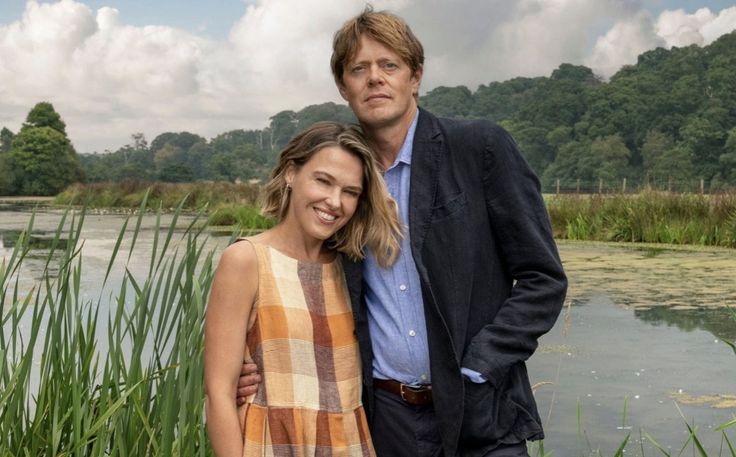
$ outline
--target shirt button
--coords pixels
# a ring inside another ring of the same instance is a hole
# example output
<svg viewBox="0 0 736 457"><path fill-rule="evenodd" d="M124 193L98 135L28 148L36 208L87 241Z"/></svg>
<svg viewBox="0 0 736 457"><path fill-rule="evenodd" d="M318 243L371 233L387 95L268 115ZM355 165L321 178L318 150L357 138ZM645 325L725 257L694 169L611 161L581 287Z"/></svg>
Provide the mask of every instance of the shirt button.
<svg viewBox="0 0 736 457"><path fill-rule="evenodd" d="M420 378L422 379L420 380L426 381L427 377L427 376L423 374Z"/></svg>
<svg viewBox="0 0 736 457"><path fill-rule="evenodd" d="M403 284L402 283L399 287L399 288L401 291L405 291L407 288L407 286Z"/></svg>
<svg viewBox="0 0 736 457"><path fill-rule="evenodd" d="M416 334L417 333L413 330L410 330L409 332L409 336L414 337Z"/></svg>

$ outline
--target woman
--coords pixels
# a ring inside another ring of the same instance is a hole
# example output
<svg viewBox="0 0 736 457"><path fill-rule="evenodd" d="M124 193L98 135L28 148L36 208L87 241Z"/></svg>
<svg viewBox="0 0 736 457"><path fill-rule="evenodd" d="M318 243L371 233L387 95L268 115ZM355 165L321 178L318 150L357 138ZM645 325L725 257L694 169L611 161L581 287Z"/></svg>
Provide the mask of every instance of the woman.
<svg viewBox="0 0 736 457"><path fill-rule="evenodd" d="M400 230L396 209L385 188L381 175L362 134L356 128L334 123L318 123L293 138L280 155L265 192L263 211L279 221L273 228L253 237L240 240L224 250L215 274L205 322L205 376L208 430L216 456L315 455L365 456L374 454L360 398L361 392L360 362L347 290L338 253L360 260L367 245L382 265L390 265L398 254ZM249 397L244 407L236 407L236 386L243 359L251 358L259 366L263 378L256 394Z"/></svg>

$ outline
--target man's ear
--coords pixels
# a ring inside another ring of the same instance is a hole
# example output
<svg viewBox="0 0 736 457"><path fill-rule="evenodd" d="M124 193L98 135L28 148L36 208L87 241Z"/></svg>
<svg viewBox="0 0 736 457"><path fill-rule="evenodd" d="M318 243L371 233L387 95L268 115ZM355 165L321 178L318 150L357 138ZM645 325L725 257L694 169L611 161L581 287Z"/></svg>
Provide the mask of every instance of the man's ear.
<svg viewBox="0 0 736 457"><path fill-rule="evenodd" d="M348 101L347 90L345 86L342 82L343 81L336 81L336 84L339 92L342 98L346 101Z"/></svg>
<svg viewBox="0 0 736 457"><path fill-rule="evenodd" d="M421 64L412 76L413 95L418 96L420 86L423 75L423 67Z"/></svg>

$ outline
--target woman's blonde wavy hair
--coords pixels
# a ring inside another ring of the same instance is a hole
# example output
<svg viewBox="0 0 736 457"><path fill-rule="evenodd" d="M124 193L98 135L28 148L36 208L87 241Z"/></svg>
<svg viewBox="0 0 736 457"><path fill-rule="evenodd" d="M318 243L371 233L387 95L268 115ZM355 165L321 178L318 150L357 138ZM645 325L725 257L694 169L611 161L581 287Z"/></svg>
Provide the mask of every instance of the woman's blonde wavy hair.
<svg viewBox="0 0 736 457"><path fill-rule="evenodd" d="M334 122L318 122L292 138L280 154L270 179L265 186L262 198L262 211L264 215L275 217L279 223L286 217L292 190L288 189L286 183L286 172L291 165L299 168L311 159L314 154L325 147L338 146L360 159L363 171L363 188L353 217L328 240L328 246L346 255L353 260L362 260L365 256L363 247L368 246L379 264L384 267L392 265L398 257L402 235L396 204L387 191L379 166L363 134L357 127Z"/></svg>

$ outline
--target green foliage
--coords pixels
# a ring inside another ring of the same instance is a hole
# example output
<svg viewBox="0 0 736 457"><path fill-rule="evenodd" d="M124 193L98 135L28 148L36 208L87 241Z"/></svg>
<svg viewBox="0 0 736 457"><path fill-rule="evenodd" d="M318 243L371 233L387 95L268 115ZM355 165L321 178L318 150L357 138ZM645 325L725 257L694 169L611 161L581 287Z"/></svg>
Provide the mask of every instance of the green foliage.
<svg viewBox="0 0 736 457"><path fill-rule="evenodd" d="M547 77L517 77L507 81L482 84L474 92L464 86L435 88L419 99L420 105L441 116L459 118L484 118L498 123L510 130L533 169L539 175L546 190L554 189L559 181L562 189L598 189L602 179L606 188L622 188L621 179L626 178L630 189L648 185L661 189L693 191L703 179L705 189L721 190L736 187L736 77L736 31L724 35L708 46L650 50L639 56L637 64L624 67L607 82L602 81L587 67L563 63ZM158 179L175 182L190 180L242 181L266 179L277 155L293 135L319 121L356 122L348 106L324 103L305 107L301 111L285 110L272 116L268 127L260 130L232 130L208 140L190 132L162 133L148 145L141 138L109 154L83 155L80 160L90 182ZM65 125L47 102L36 106L25 125L51 127L63 132ZM7 147L2 135L13 134L4 130L0 137L0 146Z"/></svg>
<svg viewBox="0 0 736 457"><path fill-rule="evenodd" d="M252 206L256 204L260 190L257 185L220 182L214 183L171 183L132 181L114 183L74 184L55 197L54 203L58 205L74 205L95 208L130 210L138 208L145 199L147 209L156 210L160 208L169 209L175 208L181 200L185 201L184 209L188 211L198 211L208 207L211 209L223 205Z"/></svg>
<svg viewBox="0 0 736 457"><path fill-rule="evenodd" d="M473 97L471 92L466 86L460 86L451 88L449 87L439 86L429 92L421 98L421 105L428 110L437 116L446 117L457 117L461 118L468 117L472 111L473 103Z"/></svg>
<svg viewBox="0 0 736 457"><path fill-rule="evenodd" d="M0 307L2 311L0 373L0 431L3 457L54 456L98 457L105 456L211 456L203 421L204 398L202 372L204 302L213 276L213 252L205 252L198 231L191 228L176 234L177 212L168 228L155 225L149 272L143 277L135 277L126 267L119 290L112 292L113 302L107 313L100 312L102 302L110 291L105 289L108 275L100 286L100 296L89 300L84 298L80 288L84 267L81 250L84 213L71 215L71 222L67 224L68 212L61 221L40 278L29 291L19 284L18 276L30 251L28 236L22 236L9 259L0 266ZM132 232L126 232L127 222L123 225L107 269L109 273L123 245L130 246L126 259L131 259L141 223L142 211ZM33 217L24 233L32 233ZM108 337L104 345L99 342L100 335Z"/></svg>
<svg viewBox="0 0 736 457"><path fill-rule="evenodd" d="M3 153L9 152L11 148L13 137L14 139L14 133L4 126L0 132L0 155Z"/></svg>
<svg viewBox="0 0 736 457"><path fill-rule="evenodd" d="M70 183L84 180L84 174L76 154L65 132L65 125L50 103L40 102L30 111L20 132L16 135L4 128L0 135L3 152L0 152L0 193L30 195L55 195ZM6 146L10 140L10 149Z"/></svg>
<svg viewBox="0 0 736 457"><path fill-rule="evenodd" d="M547 206L555 237L582 240L688 244L736 248L736 193L714 195L680 194L647 191L636 195L619 194L610 196L602 195L581 196L575 195L550 196L546 200Z"/></svg>
<svg viewBox="0 0 736 457"><path fill-rule="evenodd" d="M55 110L52 104L47 102L41 102L36 104L32 110L29 113L21 131L27 128L42 127L48 127L57 131L66 137L66 125L59 114Z"/></svg>
<svg viewBox="0 0 736 457"><path fill-rule="evenodd" d="M7 154L6 164L14 174L16 192L23 195L53 195L59 192L71 183L82 179L83 175L78 161L69 141L64 134L49 126L35 127L26 126L14 137L12 150Z"/></svg>
<svg viewBox="0 0 736 457"><path fill-rule="evenodd" d="M11 168L7 154L0 154L0 195L13 195L16 193L15 184L16 180L14 170Z"/></svg>
<svg viewBox="0 0 736 457"><path fill-rule="evenodd" d="M259 209L253 206L243 205L238 205L229 203L217 205L209 217L208 224L212 226L233 226L242 231L248 232L261 231L271 227L276 223L273 219L265 217L260 213Z"/></svg>

